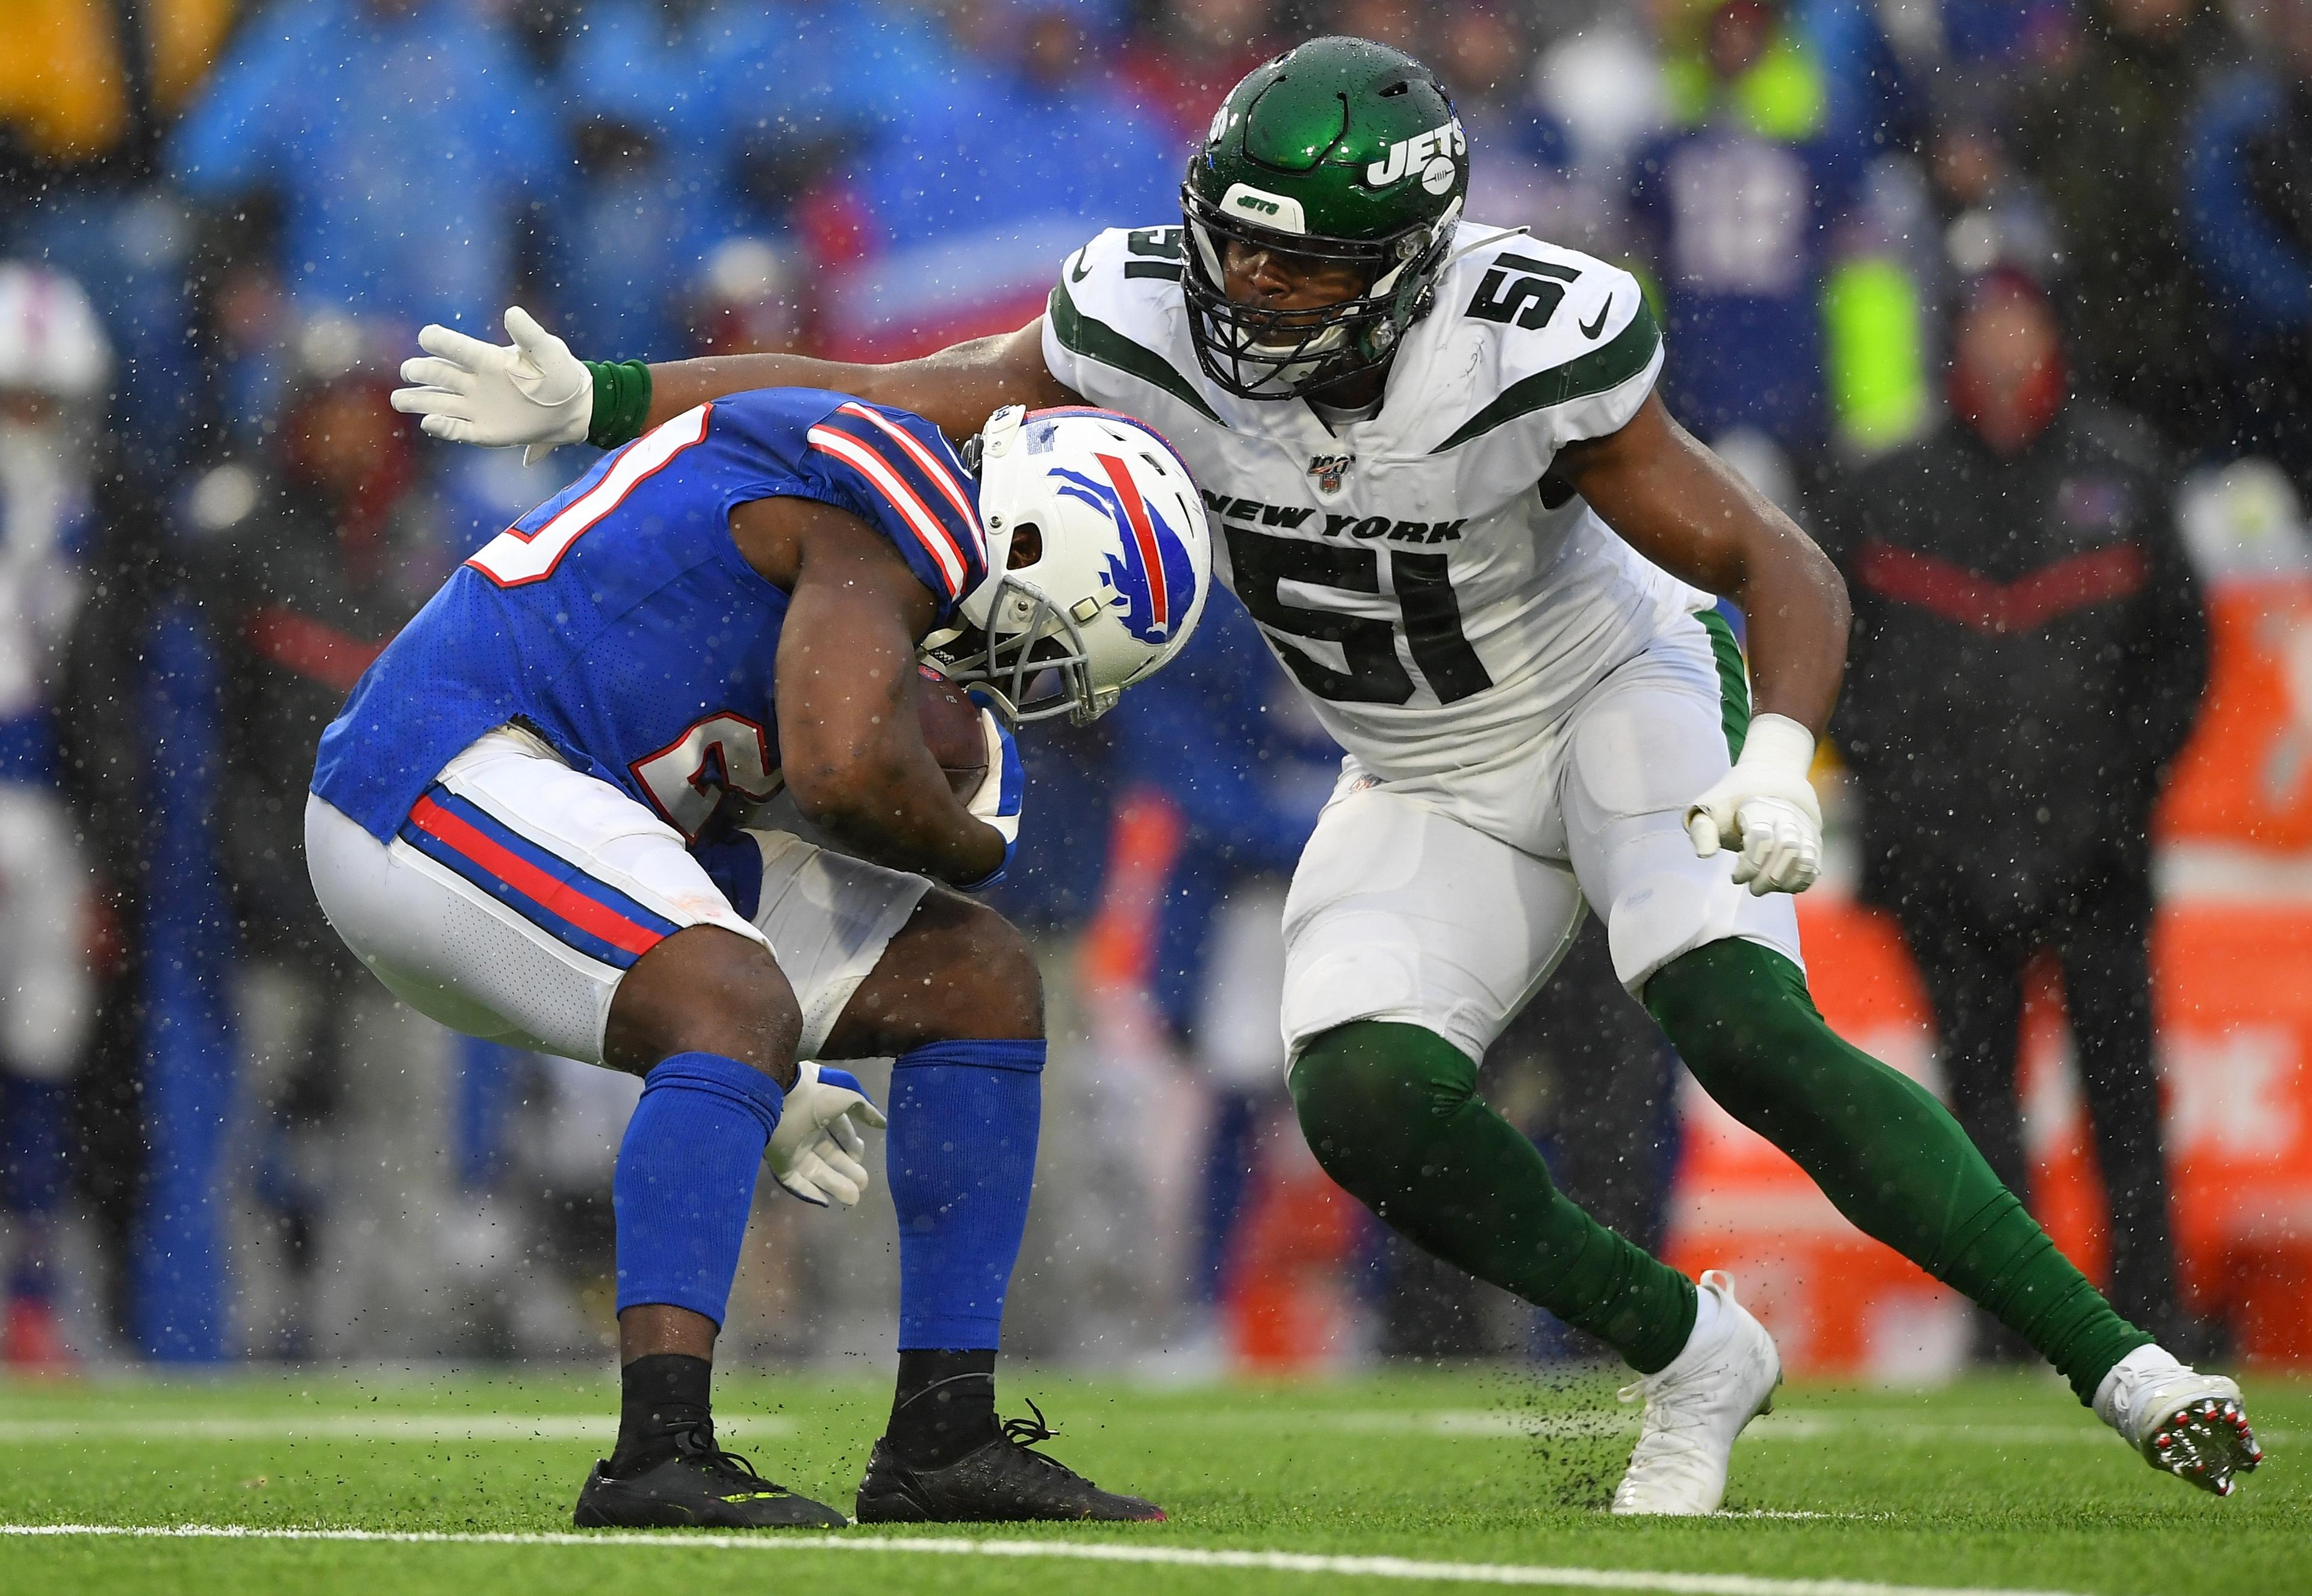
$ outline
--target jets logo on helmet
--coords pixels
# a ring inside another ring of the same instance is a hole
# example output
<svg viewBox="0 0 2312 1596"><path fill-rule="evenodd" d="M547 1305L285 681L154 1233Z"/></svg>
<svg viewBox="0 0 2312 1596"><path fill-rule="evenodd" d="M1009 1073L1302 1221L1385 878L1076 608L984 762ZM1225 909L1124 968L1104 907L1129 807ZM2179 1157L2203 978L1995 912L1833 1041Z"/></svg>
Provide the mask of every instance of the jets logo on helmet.
<svg viewBox="0 0 2312 1596"><path fill-rule="evenodd" d="M1375 188L1384 188L1399 180L1409 172L1417 172L1426 191L1441 194L1452 187L1458 174L1455 157L1466 154L1466 136L1457 117L1445 125L1408 139L1391 143L1385 159L1366 167L1365 182Z"/></svg>
<svg viewBox="0 0 2312 1596"><path fill-rule="evenodd" d="M1182 282L1199 364L1215 384L1245 399L1283 399L1311 393L1384 364L1413 324L1429 311L1467 190L1467 139L1449 99L1431 69L1400 52L1363 39L1323 37L1298 47L1257 67L1233 89L1216 113L1181 189L1182 207L1191 244ZM1320 310L1238 304L1225 292L1226 257L1232 243L1349 267L1362 280L1359 293Z"/></svg>
<svg viewBox="0 0 2312 1596"><path fill-rule="evenodd" d="M1067 481L1059 493L1093 504L1107 513L1121 531L1119 552L1108 557L1108 566L1117 596L1118 616L1126 630L1144 644L1159 645L1169 638L1175 614L1171 595L1194 592L1195 575L1187 545L1157 509L1143 500L1126 465L1112 454L1096 455L1107 480L1100 481L1065 468L1054 468L1052 474Z"/></svg>
<svg viewBox="0 0 2312 1596"><path fill-rule="evenodd" d="M976 443L981 519L987 539L990 576L959 605L960 626L926 639L925 653L950 680L979 684L1000 698L1013 718L1023 721L1065 714L1082 723L1107 712L1126 687L1147 677L1180 651L1200 618L1211 584L1211 539L1203 503L1185 466L1159 434L1129 417L1084 407L1028 414L1014 405L996 412Z"/></svg>

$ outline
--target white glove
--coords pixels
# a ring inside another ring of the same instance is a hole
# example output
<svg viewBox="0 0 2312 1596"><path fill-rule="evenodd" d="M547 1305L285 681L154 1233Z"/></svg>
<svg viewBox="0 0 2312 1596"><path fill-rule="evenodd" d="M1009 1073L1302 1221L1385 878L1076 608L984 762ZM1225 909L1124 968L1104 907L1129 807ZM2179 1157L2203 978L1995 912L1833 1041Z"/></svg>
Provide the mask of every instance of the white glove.
<svg viewBox="0 0 2312 1596"><path fill-rule="evenodd" d="M422 431L438 439L487 447L525 446L525 466L562 444L584 441L590 427L593 397L592 375L559 338L548 333L519 306L508 308L503 320L513 345L497 346L448 328L429 323L417 338L429 357L405 361L400 376L412 386L395 390L390 398L394 409L419 416Z"/></svg>
<svg viewBox="0 0 2312 1596"><path fill-rule="evenodd" d="M1813 735L1799 723L1777 715L1760 715L1752 720L1740 758L1728 773L1704 793L1686 810L1686 825L1697 856L1707 858L1724 849L1740 849L1731 879L1738 884L1747 882L1755 897L1772 891L1802 892L1818 878L1822 852L1822 817L1808 776L1816 744Z"/></svg>
<svg viewBox="0 0 2312 1596"><path fill-rule="evenodd" d="M801 1062L796 1084L787 1091L780 1119L764 1155L775 1178L790 1194L814 1206L855 1206L871 1179L860 1158L866 1145L861 1127L880 1130L888 1124L885 1117L866 1096L858 1080L848 1072Z"/></svg>

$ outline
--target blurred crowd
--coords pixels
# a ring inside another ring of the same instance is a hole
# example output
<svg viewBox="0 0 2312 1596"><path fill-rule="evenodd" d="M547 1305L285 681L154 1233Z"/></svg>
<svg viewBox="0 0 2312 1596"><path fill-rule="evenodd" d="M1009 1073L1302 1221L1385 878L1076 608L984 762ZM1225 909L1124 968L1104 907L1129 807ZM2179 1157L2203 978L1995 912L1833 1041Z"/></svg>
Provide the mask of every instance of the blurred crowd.
<svg viewBox="0 0 2312 1596"><path fill-rule="evenodd" d="M1228 86L1285 43L1325 31L1379 39L1434 64L1469 130L1473 214L1631 265L1663 311L1671 409L1839 553L1861 590L1906 532L1868 518L1872 478L1955 438L1995 521L2006 468L2055 426L2158 505L2189 468L2257 456L2312 486L2312 0L151 0L138 7L39 0L7 7L0 95L0 1104L5 1125L7 1356L38 1364L97 1349L186 1356L525 1351L592 1345L621 1083L416 1031L347 960L307 892L295 835L315 738L353 681L459 558L583 466L574 446L539 464L425 441L383 401L424 321L489 334L517 302L591 357L652 359L763 348L891 359L1028 320L1064 254L1102 226L1170 223L1184 162ZM1434 1354L1549 1344L1550 1329L1466 1293L1324 1202L1284 1109L1274 1008L1280 895L1336 759L1231 605L1219 607L1189 656L1097 727L1037 742L1029 857L1000 906L1047 936L1080 1043L1045 1259L1082 1288L1029 1294L1029 1345L1062 1351L1118 1324L1125 1352L1210 1342L1265 1227L1330 1239L1365 1346ZM1658 1234L1675 1142L1671 1057L1590 946L1488 1063L1488 1092L1552 1151L1571 1193L1643 1241ZM2164 741L2128 779L2149 794L2198 697L2189 616L2111 645L2178 688ZM2051 887L1978 963L2027 956L2064 893L2130 859L2050 862ZM1969 319L2037 312L2033 357L1968 352ZM1152 1272L1112 1241L1118 1231L1177 1237ZM1858 771L1905 792L1857 724ZM241 1280L229 1306L202 1296L203 1276ZM456 1223L410 1220L418 1187ZM2109 1156L2143 1157L2140 1124Z"/></svg>

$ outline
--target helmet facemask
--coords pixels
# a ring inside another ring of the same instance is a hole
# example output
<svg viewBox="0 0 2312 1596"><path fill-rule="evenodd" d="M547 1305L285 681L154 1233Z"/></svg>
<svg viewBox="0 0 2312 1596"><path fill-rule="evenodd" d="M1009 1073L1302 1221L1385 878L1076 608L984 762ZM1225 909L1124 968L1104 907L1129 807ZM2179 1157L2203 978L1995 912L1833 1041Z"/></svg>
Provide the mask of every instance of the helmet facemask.
<svg viewBox="0 0 2312 1596"><path fill-rule="evenodd" d="M1115 705L1120 690L1098 688L1092 680L1090 652L1077 622L1033 583L1007 570L986 589L989 625L964 624L927 642L923 652L948 681L977 688L997 701L998 712L1013 724L1068 715L1075 724L1089 723Z"/></svg>
<svg viewBox="0 0 2312 1596"><path fill-rule="evenodd" d="M1259 227L1210 204L1186 183L1180 196L1191 248L1183 281L1194 346L1205 374L1226 391L1248 399L1282 399L1311 395L1387 364L1406 330L1427 311L1442 255L1461 208L1458 197L1436 222L1371 241L1289 233ZM1327 306L1292 309L1240 304L1226 294L1225 250L1230 241L1300 258L1351 267L1366 284L1361 293Z"/></svg>

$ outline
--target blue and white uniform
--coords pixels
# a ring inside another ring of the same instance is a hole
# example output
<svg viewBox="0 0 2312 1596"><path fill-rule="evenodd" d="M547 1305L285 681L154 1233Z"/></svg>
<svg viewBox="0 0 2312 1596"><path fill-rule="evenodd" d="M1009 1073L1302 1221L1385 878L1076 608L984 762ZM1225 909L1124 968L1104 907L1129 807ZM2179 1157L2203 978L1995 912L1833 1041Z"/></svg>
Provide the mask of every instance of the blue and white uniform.
<svg viewBox="0 0 2312 1596"><path fill-rule="evenodd" d="M725 799L767 799L779 786L775 662L789 597L746 564L728 530L732 507L766 497L806 497L848 512L888 538L938 601L942 624L987 572L975 483L937 430L918 417L819 390L780 389L736 394L679 416L611 455L469 558L376 662L321 739L307 818L315 890L333 925L379 978L413 1005L460 1030L597 1062L611 997L625 969L674 930L710 923L766 943L795 989L804 1014L803 1057L818 1053L849 996L929 886L926 881L830 854L780 832L735 832Z"/></svg>

